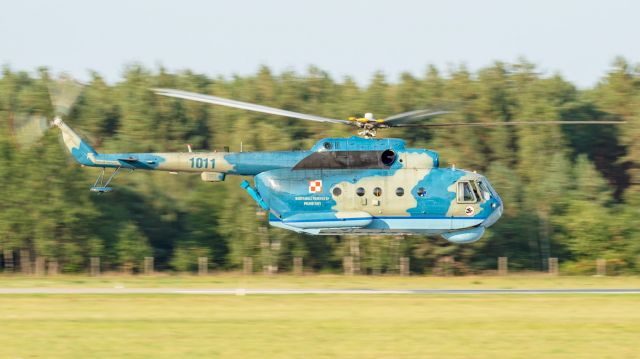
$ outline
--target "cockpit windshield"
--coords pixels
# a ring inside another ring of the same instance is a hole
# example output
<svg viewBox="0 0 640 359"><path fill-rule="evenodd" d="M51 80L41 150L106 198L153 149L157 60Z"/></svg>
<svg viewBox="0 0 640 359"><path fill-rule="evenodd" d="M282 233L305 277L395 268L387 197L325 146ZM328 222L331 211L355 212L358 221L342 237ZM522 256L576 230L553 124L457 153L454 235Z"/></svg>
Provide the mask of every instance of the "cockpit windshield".
<svg viewBox="0 0 640 359"><path fill-rule="evenodd" d="M477 182L479 188L482 193L483 198L486 200L487 200L492 197L491 191L488 186L486 182L481 180Z"/></svg>

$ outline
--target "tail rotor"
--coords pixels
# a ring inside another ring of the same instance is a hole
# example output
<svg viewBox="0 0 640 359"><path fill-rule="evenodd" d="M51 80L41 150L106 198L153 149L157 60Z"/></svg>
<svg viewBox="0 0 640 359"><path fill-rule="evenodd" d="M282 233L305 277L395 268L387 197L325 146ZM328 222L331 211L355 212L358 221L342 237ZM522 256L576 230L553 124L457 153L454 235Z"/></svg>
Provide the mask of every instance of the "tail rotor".
<svg viewBox="0 0 640 359"><path fill-rule="evenodd" d="M62 118L66 117L77 100L83 89L83 85L66 75L61 75L56 79L49 79L47 85L50 103L53 109L53 119L41 113L10 112L8 124L11 137L17 148L22 149L28 148L32 146L45 135L52 126L62 123Z"/></svg>

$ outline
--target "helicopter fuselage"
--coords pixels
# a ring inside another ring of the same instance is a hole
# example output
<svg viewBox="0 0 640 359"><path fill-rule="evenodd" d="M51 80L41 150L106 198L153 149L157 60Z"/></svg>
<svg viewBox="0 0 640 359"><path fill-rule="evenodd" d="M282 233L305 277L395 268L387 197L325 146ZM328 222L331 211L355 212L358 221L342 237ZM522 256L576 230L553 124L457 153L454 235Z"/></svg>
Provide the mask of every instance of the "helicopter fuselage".
<svg viewBox="0 0 640 359"><path fill-rule="evenodd" d="M245 181L242 186L259 205L269 212L269 221L271 225L303 233L325 235L423 234L440 235L451 242L468 243L476 241L483 235L485 228L495 223L502 214L502 201L485 177L474 172L451 168L440 168L438 153L426 149L406 148L404 141L399 139L341 138L328 138L320 140L309 151L238 152L123 153L99 154L81 139L63 121L56 123L62 129L64 142L76 160L86 166L107 168L152 170L201 173L203 181L223 181L226 175L254 176L254 187Z"/></svg>

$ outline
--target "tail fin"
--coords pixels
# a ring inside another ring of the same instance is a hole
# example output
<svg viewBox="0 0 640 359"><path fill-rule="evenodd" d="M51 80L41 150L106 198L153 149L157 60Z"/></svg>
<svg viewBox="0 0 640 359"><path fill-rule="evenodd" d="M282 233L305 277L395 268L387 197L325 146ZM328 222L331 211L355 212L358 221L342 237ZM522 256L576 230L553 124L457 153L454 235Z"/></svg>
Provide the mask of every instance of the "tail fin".
<svg viewBox="0 0 640 359"><path fill-rule="evenodd" d="M56 117L52 123L61 130L64 143L67 148L76 161L84 165L93 165L95 157L98 153L90 146L70 127L62 121L60 117Z"/></svg>

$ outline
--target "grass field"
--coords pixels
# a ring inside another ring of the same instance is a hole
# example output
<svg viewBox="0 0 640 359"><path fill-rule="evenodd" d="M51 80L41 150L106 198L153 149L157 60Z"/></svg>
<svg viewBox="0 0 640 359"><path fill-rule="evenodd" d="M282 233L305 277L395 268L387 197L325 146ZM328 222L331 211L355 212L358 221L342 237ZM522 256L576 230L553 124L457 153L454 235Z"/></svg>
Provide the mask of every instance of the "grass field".
<svg viewBox="0 0 640 359"><path fill-rule="evenodd" d="M167 358L435 358L640 358L640 296L629 295L501 296L396 296L392 295L362 296L345 295L249 296L121 295L0 295L0 358L85 358L90 357Z"/></svg>
<svg viewBox="0 0 640 359"><path fill-rule="evenodd" d="M0 358L192 358L571 358L640 358L640 295L293 295L268 296L264 295L235 296L217 295L78 295L56 294L52 295L0 295ZM102 287L106 286L208 288L462 288L640 288L640 279L636 277L553 277L541 276L433 278L423 277L253 276L223 275L206 277L173 276L131 277L116 276L96 278L65 276L52 278L0 277L0 287Z"/></svg>
<svg viewBox="0 0 640 359"><path fill-rule="evenodd" d="M418 276L403 277L395 276L353 276L331 275L308 275L304 276L282 275L267 276L261 275L246 276L232 273L206 276L178 275L131 276L117 275L108 275L97 277L91 277L79 275L66 275L43 277L0 275L0 288L26 288L33 287L62 288L91 287L95 288L108 287L153 288L295 288L386 289L454 289L461 288L468 289L493 288L497 289L550 288L640 288L640 276L610 276L606 277L588 276L511 275L507 276L464 276L452 277Z"/></svg>

